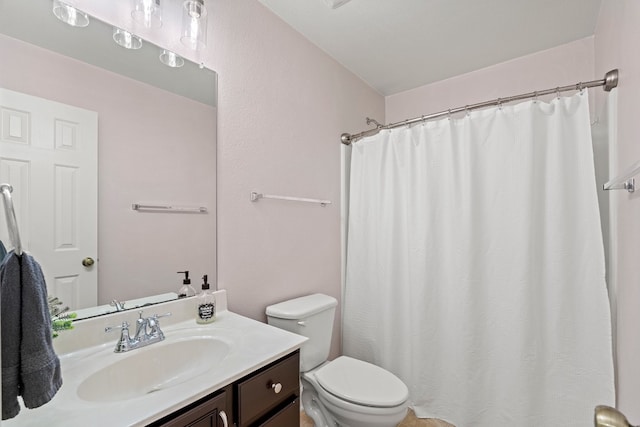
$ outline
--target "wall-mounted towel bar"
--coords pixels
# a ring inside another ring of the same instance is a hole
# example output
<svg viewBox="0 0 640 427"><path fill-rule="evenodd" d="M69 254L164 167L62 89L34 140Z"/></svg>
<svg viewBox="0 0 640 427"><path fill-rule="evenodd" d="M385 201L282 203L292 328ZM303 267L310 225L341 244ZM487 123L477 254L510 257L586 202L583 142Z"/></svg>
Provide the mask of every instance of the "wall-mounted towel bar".
<svg viewBox="0 0 640 427"><path fill-rule="evenodd" d="M603 190L614 190L623 189L629 192L635 192L635 180L633 177L639 173L640 173L640 161L638 161L618 176L610 180L603 185Z"/></svg>
<svg viewBox="0 0 640 427"><path fill-rule="evenodd" d="M195 207L181 206L159 205L151 205L139 204L135 203L137 204L132 204L132 209L138 211L170 212L193 213L205 213L209 210L205 207Z"/></svg>
<svg viewBox="0 0 640 427"><path fill-rule="evenodd" d="M22 246L18 226L11 194L13 187L9 184L0 184L0 192L2 193L6 220L10 239L16 254L21 255L22 253Z"/></svg>
<svg viewBox="0 0 640 427"><path fill-rule="evenodd" d="M271 195L254 192L250 192L250 199L252 202L256 202L261 199L273 199L282 200L303 202L320 204L324 208L327 204L331 204L332 202L328 200L324 200L308 198L295 197L285 196Z"/></svg>

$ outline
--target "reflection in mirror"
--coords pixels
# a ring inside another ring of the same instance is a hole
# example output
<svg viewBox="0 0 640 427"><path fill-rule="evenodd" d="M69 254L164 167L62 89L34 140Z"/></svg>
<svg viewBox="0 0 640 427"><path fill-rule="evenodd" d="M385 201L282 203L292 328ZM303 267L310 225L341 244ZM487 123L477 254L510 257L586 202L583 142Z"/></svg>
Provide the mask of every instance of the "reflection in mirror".
<svg viewBox="0 0 640 427"><path fill-rule="evenodd" d="M185 60L181 68L166 67L159 59L163 49L143 41L141 49L128 50L113 42L113 27L90 17L88 27L75 29L54 18L51 1L3 0L0 4L0 54L4 61L0 75L0 181L12 184L14 202L24 248L42 265L49 292L86 317L114 310L124 302L124 309L175 298L183 280L176 272L190 270L196 289L201 276L216 277L216 73ZM179 209L132 209L133 204L175 207ZM8 231L4 220L0 226L0 239L7 245Z"/></svg>

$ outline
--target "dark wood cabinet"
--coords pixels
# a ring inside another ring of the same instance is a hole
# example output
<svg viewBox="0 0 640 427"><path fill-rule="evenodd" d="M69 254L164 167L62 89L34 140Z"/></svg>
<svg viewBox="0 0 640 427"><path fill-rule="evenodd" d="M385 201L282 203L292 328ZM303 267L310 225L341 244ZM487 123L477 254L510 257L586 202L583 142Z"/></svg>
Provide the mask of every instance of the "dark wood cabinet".
<svg viewBox="0 0 640 427"><path fill-rule="evenodd" d="M231 404L232 386L228 386L223 389L209 395L149 425L151 427L231 427L233 421L230 417L233 408ZM225 418L227 421L225 425Z"/></svg>
<svg viewBox="0 0 640 427"><path fill-rule="evenodd" d="M299 427L299 352L297 351L257 371L238 381L234 385L234 405L236 410L238 427L270 426L289 427ZM295 412L285 410L291 407L296 407ZM279 421L275 423L272 419L276 417Z"/></svg>
<svg viewBox="0 0 640 427"><path fill-rule="evenodd" d="M259 425L262 427L298 427L300 424L300 410L299 399L297 398L292 401L286 406L277 412Z"/></svg>
<svg viewBox="0 0 640 427"><path fill-rule="evenodd" d="M300 419L299 396L299 350L290 354L189 405L150 424L148 427L299 427ZM226 425L222 419L226 417Z"/></svg>

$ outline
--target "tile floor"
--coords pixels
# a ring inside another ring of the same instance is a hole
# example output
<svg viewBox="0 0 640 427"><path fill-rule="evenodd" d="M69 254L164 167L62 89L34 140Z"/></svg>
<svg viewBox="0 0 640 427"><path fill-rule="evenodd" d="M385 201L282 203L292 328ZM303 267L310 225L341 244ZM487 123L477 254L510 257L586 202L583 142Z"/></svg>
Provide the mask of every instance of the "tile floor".
<svg viewBox="0 0 640 427"><path fill-rule="evenodd" d="M409 410L407 417L396 427L456 427L442 420L432 419L420 419L416 417L412 410ZM307 416L304 412L301 412L300 427L314 427L313 420Z"/></svg>

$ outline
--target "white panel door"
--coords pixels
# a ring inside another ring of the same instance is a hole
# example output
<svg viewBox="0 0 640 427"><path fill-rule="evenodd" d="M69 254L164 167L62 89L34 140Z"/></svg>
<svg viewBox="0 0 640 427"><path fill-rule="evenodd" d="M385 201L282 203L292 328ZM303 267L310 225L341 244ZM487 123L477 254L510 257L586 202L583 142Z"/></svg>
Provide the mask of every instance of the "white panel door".
<svg viewBox="0 0 640 427"><path fill-rule="evenodd" d="M41 264L47 283L49 295L55 295L73 309L95 306L97 302L97 263L87 267L81 262L86 258L97 259L97 113L79 108L0 88L0 182L12 184L14 190L12 194L23 247ZM5 246L9 245L7 225L1 220L0 236Z"/></svg>

